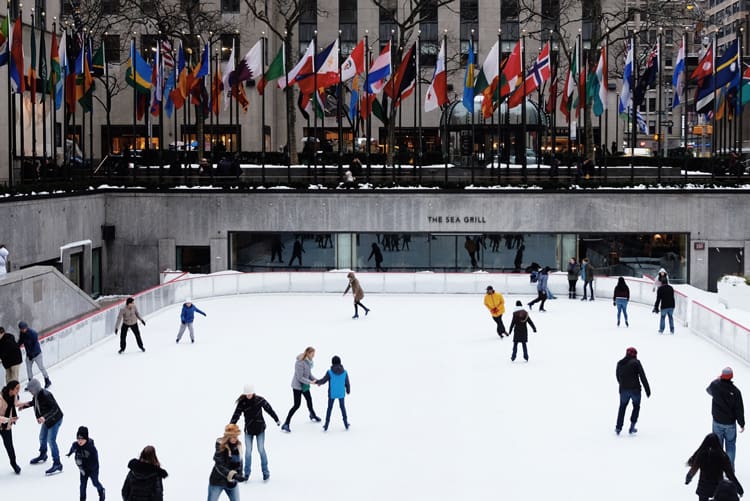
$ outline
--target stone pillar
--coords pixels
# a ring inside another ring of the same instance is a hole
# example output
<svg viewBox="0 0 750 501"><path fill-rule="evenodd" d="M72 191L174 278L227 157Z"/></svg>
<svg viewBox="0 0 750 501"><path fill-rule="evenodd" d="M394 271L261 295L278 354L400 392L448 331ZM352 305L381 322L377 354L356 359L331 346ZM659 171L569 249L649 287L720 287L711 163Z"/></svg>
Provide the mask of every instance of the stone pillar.
<svg viewBox="0 0 750 501"><path fill-rule="evenodd" d="M228 269L228 240L225 236L220 238L210 238L210 257L211 261L210 272L212 273L220 271L224 271Z"/></svg>
<svg viewBox="0 0 750 501"><path fill-rule="evenodd" d="M175 239L158 239L158 270L160 273L168 269L171 270L176 270L176 246Z"/></svg>

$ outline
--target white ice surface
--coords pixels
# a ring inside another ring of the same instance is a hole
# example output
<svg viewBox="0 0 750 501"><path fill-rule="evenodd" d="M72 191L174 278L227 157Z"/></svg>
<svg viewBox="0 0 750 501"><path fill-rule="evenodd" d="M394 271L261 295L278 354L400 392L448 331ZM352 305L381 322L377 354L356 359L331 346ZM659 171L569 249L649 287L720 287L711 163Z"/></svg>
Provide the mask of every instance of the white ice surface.
<svg viewBox="0 0 750 501"><path fill-rule="evenodd" d="M282 421L291 405L290 384L295 356L310 344L318 349L313 374L321 378L333 355L338 353L351 376L352 392L346 401L352 428L345 432L337 406L328 433L308 420L304 403L291 422L292 434L282 433L269 417L266 444L272 479L263 484L256 451L250 482L240 486L242 499L263 500L541 500L612 501L694 499L695 484L684 486L685 461L711 427L710 400L704 389L726 364L733 366L738 387L750 389L750 371L744 363L678 325L676 336L656 335L658 318L645 306L630 304L630 328L615 327L615 310L610 301L583 302L561 298L547 302L548 313L530 312L539 334L530 333L530 363L510 362L511 340L498 338L480 295L368 295L363 302L373 309L369 316L352 321L352 296L298 294L243 296L196 301L209 317L196 316L196 343L175 344L180 304L149 317L143 330L146 354L139 352L130 334L126 353L118 356L118 336L113 336L74 358L51 369L52 389L65 414L58 441L62 454L67 452L79 425L87 425L101 455L101 479L111 500L119 498L128 463L147 444L155 445L163 467L171 474L165 482L165 500L205 500L215 441L232 414L235 400L248 381L270 402ZM28 408L13 431L22 474L14 475L0 451L0 490L3 499L78 500L78 473L72 458L63 457L64 473L46 479L43 472L51 464L29 466L37 450L39 426ZM615 365L630 345L636 346L653 390L651 399L643 398L638 436L616 436L613 431L618 403ZM750 444L739 434L736 465L740 481L750 482ZM314 408L322 418L325 412L326 389L313 387ZM507 296L506 304L512 305L519 296ZM89 499L96 499L95 489L89 486Z"/></svg>

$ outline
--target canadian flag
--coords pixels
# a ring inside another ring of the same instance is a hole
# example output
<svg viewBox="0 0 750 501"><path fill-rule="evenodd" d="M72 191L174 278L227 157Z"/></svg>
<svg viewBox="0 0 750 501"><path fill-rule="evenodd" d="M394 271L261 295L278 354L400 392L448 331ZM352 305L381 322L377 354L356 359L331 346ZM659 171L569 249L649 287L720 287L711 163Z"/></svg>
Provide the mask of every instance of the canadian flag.
<svg viewBox="0 0 750 501"><path fill-rule="evenodd" d="M429 112L439 108L446 104L448 100L447 95L447 75L445 65L445 47L444 42L441 45L436 64L433 79L426 93L424 107L425 112Z"/></svg>

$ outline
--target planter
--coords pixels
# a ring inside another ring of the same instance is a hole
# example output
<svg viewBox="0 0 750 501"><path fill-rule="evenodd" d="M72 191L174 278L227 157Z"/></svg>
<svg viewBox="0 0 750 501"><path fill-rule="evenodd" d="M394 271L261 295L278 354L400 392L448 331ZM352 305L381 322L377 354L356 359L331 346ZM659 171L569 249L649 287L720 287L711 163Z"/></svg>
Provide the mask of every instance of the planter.
<svg viewBox="0 0 750 501"><path fill-rule="evenodd" d="M750 312L750 288L747 284L744 277L734 276L724 276L718 281L717 286L719 302L728 308L744 310Z"/></svg>

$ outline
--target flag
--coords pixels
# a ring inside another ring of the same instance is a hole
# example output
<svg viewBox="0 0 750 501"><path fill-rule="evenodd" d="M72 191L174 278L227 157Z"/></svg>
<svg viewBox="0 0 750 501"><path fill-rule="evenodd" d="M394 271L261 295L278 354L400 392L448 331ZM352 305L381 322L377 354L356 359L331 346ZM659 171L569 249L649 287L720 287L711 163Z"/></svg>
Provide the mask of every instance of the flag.
<svg viewBox="0 0 750 501"><path fill-rule="evenodd" d="M648 126L645 119L639 110L638 112L637 110L637 125L638 131L644 134L648 134L649 132Z"/></svg>
<svg viewBox="0 0 750 501"><path fill-rule="evenodd" d="M341 81L344 82L348 81L356 75L363 72L365 69L365 50L364 39L361 39L354 49L341 66Z"/></svg>
<svg viewBox="0 0 750 501"><path fill-rule="evenodd" d="M9 19L9 15L6 15L0 25L0 66L6 65L8 63L9 55L9 44L10 38Z"/></svg>
<svg viewBox="0 0 750 501"><path fill-rule="evenodd" d="M284 47L282 45L271 63L257 84L258 93L262 95L264 91L264 89L268 82L278 79L284 75L285 69Z"/></svg>
<svg viewBox="0 0 750 501"><path fill-rule="evenodd" d="M245 91L244 85L240 84L232 86L231 91L232 96L237 102L241 107L244 113L248 112L249 103Z"/></svg>
<svg viewBox="0 0 750 501"><path fill-rule="evenodd" d="M579 42L577 37L566 83L566 87L564 91L564 102L566 105L567 113L563 112L569 121L571 115L576 117L580 98L579 93L579 84L577 79L580 79L580 71L578 58L579 46Z"/></svg>
<svg viewBox="0 0 750 501"><path fill-rule="evenodd" d="M568 68L561 98L560 105L560 110L563 114L565 118L566 123L570 123L570 118L569 97L567 91L571 84L570 82L572 78L570 68Z"/></svg>
<svg viewBox="0 0 750 501"><path fill-rule="evenodd" d="M91 112L93 108L93 100L94 80L90 70L91 52L90 39L89 42L80 53L79 57L80 65L80 69L78 66L79 62L77 60L77 67L76 71L77 77L76 81L77 91L77 99L81 106L84 112Z"/></svg>
<svg viewBox="0 0 750 501"><path fill-rule="evenodd" d="M368 116L372 113L373 102L375 101L376 97L374 94L370 94L362 93L360 96L359 109L359 113L362 120L366 120Z"/></svg>
<svg viewBox="0 0 750 501"><path fill-rule="evenodd" d="M543 47L533 65L529 70L524 84L514 91L509 100L508 107L513 108L521 104L524 98L542 86L549 79L551 74L550 57L550 45L548 41Z"/></svg>
<svg viewBox="0 0 750 501"><path fill-rule="evenodd" d="M742 76L741 97L740 101L742 106L750 102L750 65L744 71Z"/></svg>
<svg viewBox="0 0 750 501"><path fill-rule="evenodd" d="M464 107L469 113L473 113L474 109L474 103L475 57L472 38L469 39L467 64L464 79L464 86L462 102Z"/></svg>
<svg viewBox="0 0 750 501"><path fill-rule="evenodd" d="M127 84L135 88L140 93L145 94L149 94L151 89L151 81L152 69L150 64L145 61L136 49L134 40L131 39L130 56L127 62L126 77Z"/></svg>
<svg viewBox="0 0 750 501"><path fill-rule="evenodd" d="M161 60L161 50L156 50L154 58L155 56L154 64L152 68L152 77L151 81L152 85L151 100L151 104L150 111L152 116L157 117L159 116L160 106L162 101L163 83L163 68Z"/></svg>
<svg viewBox="0 0 750 501"><path fill-rule="evenodd" d="M37 62L35 29L32 21L31 37L30 42L31 60L28 72L26 88L30 89L31 99L32 103L36 101L37 82Z"/></svg>
<svg viewBox="0 0 750 501"><path fill-rule="evenodd" d="M445 42L443 41L439 50L434 72L432 80L425 96L424 111L429 112L442 107L448 102L447 92L447 76L445 64L446 55L445 50Z"/></svg>
<svg viewBox="0 0 750 501"><path fill-rule="evenodd" d="M608 75L606 46L601 48L600 57L596 68L595 77L596 85L593 104L593 109L594 115L598 117L602 115L607 108L608 92Z"/></svg>
<svg viewBox="0 0 750 501"><path fill-rule="evenodd" d="M672 80L672 85L674 89L674 93L672 105L672 109L680 105L682 96L685 88L685 39L683 37L674 67L673 79Z"/></svg>
<svg viewBox="0 0 750 501"><path fill-rule="evenodd" d="M182 43L177 52L177 65L175 69L175 82L173 90L170 93L170 98L173 103L176 111L184 106L187 95L187 68Z"/></svg>
<svg viewBox="0 0 750 501"><path fill-rule="evenodd" d="M225 110L229 107L230 99L232 92L232 85L230 82L230 76L235 73L235 45L233 41L231 53L224 68L222 83L223 89L226 94L225 97Z"/></svg>
<svg viewBox="0 0 750 501"><path fill-rule="evenodd" d="M735 40L730 44L722 55L715 60L715 85L717 89L721 88L729 84L733 84L739 81L737 78L740 73L738 58L739 40L735 38Z"/></svg>
<svg viewBox="0 0 750 501"><path fill-rule="evenodd" d="M691 74L690 79L700 81L713 74L714 52L714 45L712 41L695 70Z"/></svg>
<svg viewBox="0 0 750 501"><path fill-rule="evenodd" d="M91 72L93 76L104 76L106 63L105 43L103 39L95 53L93 55L91 68Z"/></svg>
<svg viewBox="0 0 750 501"><path fill-rule="evenodd" d="M45 35L42 32L40 39L39 59L38 74L42 93L40 102L45 100L48 92L48 75L46 47Z"/></svg>
<svg viewBox="0 0 750 501"><path fill-rule="evenodd" d="M412 45L405 55L399 67L394 76L384 90L385 94L389 97L394 100L394 106L399 106L402 100L407 98L413 92L416 82L416 43Z"/></svg>
<svg viewBox="0 0 750 501"><path fill-rule="evenodd" d="M622 114L626 114L630 106L631 94L631 85L633 66L633 42L631 39L629 48L626 57L626 61L623 74L623 78L620 99L618 105L618 113Z"/></svg>
<svg viewBox="0 0 750 501"><path fill-rule="evenodd" d="M387 115L385 110L387 109L387 101L388 97L384 94L382 104L377 98L373 99L372 104L372 114L376 117L387 127L388 121Z"/></svg>
<svg viewBox="0 0 750 501"><path fill-rule="evenodd" d="M208 58L210 54L210 49L208 43L205 43L201 58L201 59L188 76L188 87L191 91L197 87L199 87L199 82L203 80L203 78L209 74L209 62ZM193 96L198 96L203 91L196 91Z"/></svg>
<svg viewBox="0 0 750 501"><path fill-rule="evenodd" d="M278 78L278 86L283 89L290 85L294 84L298 75L310 73L312 72L313 59L315 52L315 45L314 40L311 40L304 54L291 71L286 74L282 73ZM283 51L283 45L281 50Z"/></svg>
<svg viewBox="0 0 750 501"><path fill-rule="evenodd" d="M356 116L357 110L357 105L359 101L359 75L355 74L352 81L351 87L351 91L349 107L348 114L350 121L354 121Z"/></svg>
<svg viewBox="0 0 750 501"><path fill-rule="evenodd" d="M549 114L553 113L555 109L558 89L558 80L557 75L553 78L549 89L549 93L545 108L545 112Z"/></svg>
<svg viewBox="0 0 750 501"><path fill-rule="evenodd" d="M497 90L499 79L499 43L495 42L488 54L475 80L475 84L474 91L475 95L481 93L483 96L482 107L483 117L488 118L492 116L497 96ZM443 54L445 58L445 52Z"/></svg>
<svg viewBox="0 0 750 501"><path fill-rule="evenodd" d="M25 92L24 65L23 40L22 34L23 30L22 22L20 16L15 20L10 40L11 41L10 50L10 64L9 66L10 76L14 85L14 90L17 94Z"/></svg>
<svg viewBox="0 0 750 501"><path fill-rule="evenodd" d="M713 111L714 93L714 81L713 74L709 74L708 76L700 80L696 91L695 101L696 113L705 113L710 110Z"/></svg>
<svg viewBox="0 0 750 501"><path fill-rule="evenodd" d="M253 79L254 80L260 79L263 74L263 44L262 40L258 40L239 62L236 69L234 69L234 45L232 51L232 66L233 70L230 74L226 75L227 84L224 88L228 90L230 86ZM227 69L224 73L228 73Z"/></svg>
<svg viewBox="0 0 750 501"><path fill-rule="evenodd" d="M165 69L165 73L169 73L171 69L175 68L175 61L172 52L172 45L169 40L163 39L159 43L162 61L162 64Z"/></svg>
<svg viewBox="0 0 750 501"><path fill-rule="evenodd" d="M499 85L500 91L499 96L502 97L511 94L521 82L522 69L521 52L521 41L519 40L511 53L506 60L500 76L500 81Z"/></svg>
<svg viewBox="0 0 750 501"><path fill-rule="evenodd" d="M640 107L644 100L648 89L652 87L656 82L659 71L660 59L660 50L659 43L658 40L649 53L645 67L633 91L633 103L636 108Z"/></svg>
<svg viewBox="0 0 750 501"><path fill-rule="evenodd" d="M59 109L62 103L63 79L62 74L61 57L60 53L62 46L58 45L56 33L53 31L52 35L50 55L51 64L50 65L51 72L49 82L49 91L53 98L55 109Z"/></svg>
<svg viewBox="0 0 750 501"><path fill-rule="evenodd" d="M170 71L168 72L168 76L165 84L164 93L165 98L164 103L164 110L167 117L171 118L173 110L175 109L175 105L172 97L176 84L176 68L172 67Z"/></svg>
<svg viewBox="0 0 750 501"><path fill-rule="evenodd" d="M389 41L376 59L372 64L369 70L364 86L368 93L375 94L379 93L384 87L391 73L391 42Z"/></svg>
<svg viewBox="0 0 750 501"><path fill-rule="evenodd" d="M326 88L337 84L339 80L338 71L339 71L338 62L339 58L338 49L338 39L337 39L314 57L313 64L304 67L296 77L296 81L302 93L311 95L318 89Z"/></svg>
<svg viewBox="0 0 750 501"><path fill-rule="evenodd" d="M224 89L222 75L220 65L217 65L216 71L214 72L213 79L211 87L211 111L214 115L218 116L220 111L220 105L222 93Z"/></svg>

